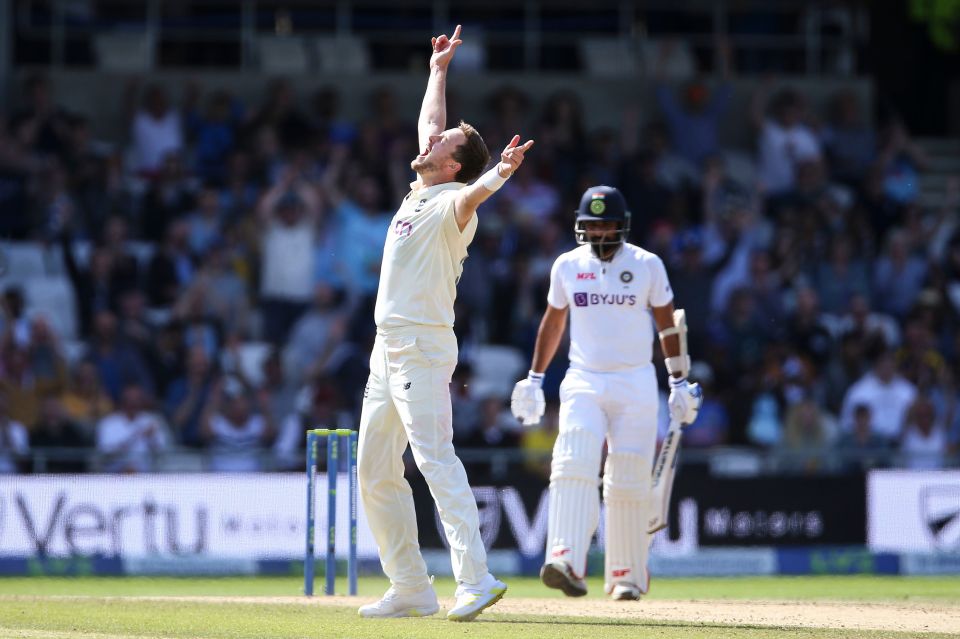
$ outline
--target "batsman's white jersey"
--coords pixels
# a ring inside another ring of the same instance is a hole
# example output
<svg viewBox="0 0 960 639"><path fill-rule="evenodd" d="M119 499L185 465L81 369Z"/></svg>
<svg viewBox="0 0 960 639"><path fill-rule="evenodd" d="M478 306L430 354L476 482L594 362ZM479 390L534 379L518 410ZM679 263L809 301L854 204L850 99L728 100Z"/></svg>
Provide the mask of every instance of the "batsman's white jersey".
<svg viewBox="0 0 960 639"><path fill-rule="evenodd" d="M455 195L464 184L446 183L410 192L393 219L386 240L375 314L377 334L370 360L370 373L364 394L358 449L358 471L360 492L385 573L400 593L420 592L429 584L426 566L419 551L416 518L410 486L404 478L403 453L409 441L413 456L435 499L450 546L454 574L458 580L477 584L487 573L485 549L480 537L477 507L462 464L454 452L449 382L457 362L458 349L453 329L456 283L478 224L474 215L461 233L455 217Z"/></svg>
<svg viewBox="0 0 960 639"><path fill-rule="evenodd" d="M608 593L617 582L628 582L646 590L648 538L645 525L649 502L651 466L656 444L658 401L656 376L652 361L652 348L655 332L650 308L664 306L674 299L662 260L656 255L626 242L609 262L600 261L587 244L561 255L552 267L548 303L557 308L570 308L570 367L560 387L560 431L553 452L550 494L551 501L546 561L566 561L577 575L584 575L590 539L599 522L598 477L604 439L608 444L603 486L606 515L605 581Z"/></svg>
<svg viewBox="0 0 960 639"><path fill-rule="evenodd" d="M465 184L455 182L441 184L411 192L405 198L393 219L385 241L379 285L374 315L378 329L386 331L407 326L439 326L452 328L454 321L454 304L457 283L478 223L475 214L463 230L459 231L454 210L454 196Z"/></svg>
<svg viewBox="0 0 960 639"><path fill-rule="evenodd" d="M631 244L625 244L610 262L601 262L586 244L559 256L552 267L548 303L557 308L570 307L571 336L570 353L571 366L592 372L609 372L629 370L651 363L654 328L649 308L672 302L673 296L662 261L654 254Z"/></svg>

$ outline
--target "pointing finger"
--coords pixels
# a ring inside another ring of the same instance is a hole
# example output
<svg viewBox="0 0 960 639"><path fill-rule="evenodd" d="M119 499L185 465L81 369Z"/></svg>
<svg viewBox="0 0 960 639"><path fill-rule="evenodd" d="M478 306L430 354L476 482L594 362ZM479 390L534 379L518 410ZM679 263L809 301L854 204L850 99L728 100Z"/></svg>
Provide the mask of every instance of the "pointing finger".
<svg viewBox="0 0 960 639"><path fill-rule="evenodd" d="M457 40L460 36L461 30L461 26L459 23L455 28L454 32L451 38L453 40Z"/></svg>
<svg viewBox="0 0 960 639"><path fill-rule="evenodd" d="M528 140L528 141L524 143L521 147L519 147L521 151L526 151L533 146L534 142L534 140Z"/></svg>
<svg viewBox="0 0 960 639"><path fill-rule="evenodd" d="M519 135L514 135L513 137L504 150L505 151L509 150L515 147L519 143L520 137Z"/></svg>

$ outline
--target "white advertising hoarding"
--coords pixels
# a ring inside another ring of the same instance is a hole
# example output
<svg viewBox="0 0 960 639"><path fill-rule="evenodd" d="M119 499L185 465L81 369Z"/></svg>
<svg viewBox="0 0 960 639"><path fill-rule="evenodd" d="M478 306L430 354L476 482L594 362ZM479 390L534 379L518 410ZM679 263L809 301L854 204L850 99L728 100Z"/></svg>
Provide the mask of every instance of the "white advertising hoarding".
<svg viewBox="0 0 960 639"><path fill-rule="evenodd" d="M871 471L868 476L867 495L868 521L868 544L871 551L880 552L960 553L960 471L884 471Z"/></svg>
<svg viewBox="0 0 960 639"><path fill-rule="evenodd" d="M199 474L118 476L108 475L0 476L0 556L46 556L99 555L132 558L240 558L301 559L305 548L306 500L306 475L292 474ZM347 474L338 476L337 556L346 557L349 534ZM316 535L318 556L325 553L327 495L325 474L317 474ZM367 558L376 557L376 548L359 503L358 555Z"/></svg>

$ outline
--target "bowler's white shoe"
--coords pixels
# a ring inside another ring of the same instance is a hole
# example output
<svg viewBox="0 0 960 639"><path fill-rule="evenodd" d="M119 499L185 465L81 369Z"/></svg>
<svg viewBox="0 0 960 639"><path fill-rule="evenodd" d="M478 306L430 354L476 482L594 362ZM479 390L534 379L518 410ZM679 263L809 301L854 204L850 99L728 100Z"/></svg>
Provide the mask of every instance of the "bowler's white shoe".
<svg viewBox="0 0 960 639"><path fill-rule="evenodd" d="M385 618L418 617L433 615L439 611L438 601L432 585L428 585L424 590L411 594L400 594L392 585L379 601L362 606L357 610L360 616L368 618Z"/></svg>
<svg viewBox="0 0 960 639"><path fill-rule="evenodd" d="M559 560L554 560L543 565L540 572L541 581L548 587L562 590L567 596L574 597L578 597L586 595L588 591L585 581L574 573L571 568L566 562Z"/></svg>
<svg viewBox="0 0 960 639"><path fill-rule="evenodd" d="M480 583L476 585L460 584L455 592L456 602L453 608L448 611L447 618L452 621L473 621L482 611L498 602L504 596L508 586L488 573Z"/></svg>

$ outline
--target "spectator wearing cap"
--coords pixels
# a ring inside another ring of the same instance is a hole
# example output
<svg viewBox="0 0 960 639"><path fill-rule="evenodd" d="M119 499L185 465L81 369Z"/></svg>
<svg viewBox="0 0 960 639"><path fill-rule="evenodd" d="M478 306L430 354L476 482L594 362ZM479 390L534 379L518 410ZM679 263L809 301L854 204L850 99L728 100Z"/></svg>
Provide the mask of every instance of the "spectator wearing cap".
<svg viewBox="0 0 960 639"><path fill-rule="evenodd" d="M150 472L155 469L156 456L170 448L171 441L165 425L161 416L148 410L147 403L148 399L144 388L136 382L125 384L120 394L120 399L117 411L103 418L97 426L96 439L96 446L100 459L101 469L105 472L133 473Z"/></svg>
<svg viewBox="0 0 960 639"><path fill-rule="evenodd" d="M288 167L279 181L265 193L257 207L257 212L261 230L262 267L260 296L264 325L264 337L273 344L281 344L286 341L287 333L308 306L313 292L314 270L314 246L317 238L316 231L322 211L321 200L316 188L297 172L296 167Z"/></svg>

